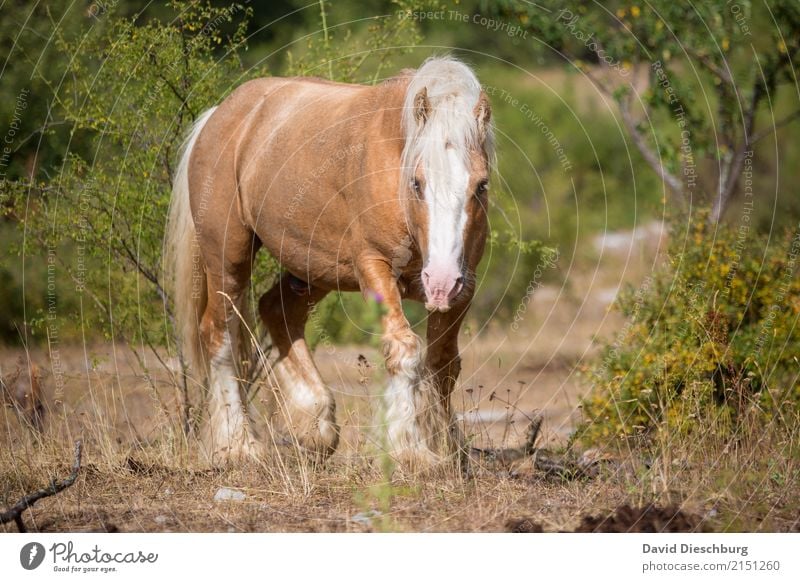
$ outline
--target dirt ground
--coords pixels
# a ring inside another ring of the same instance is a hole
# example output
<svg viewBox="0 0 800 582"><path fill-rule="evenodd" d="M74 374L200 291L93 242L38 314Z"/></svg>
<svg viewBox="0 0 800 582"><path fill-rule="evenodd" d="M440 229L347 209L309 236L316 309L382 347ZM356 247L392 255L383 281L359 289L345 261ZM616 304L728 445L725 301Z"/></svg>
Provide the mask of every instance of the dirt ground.
<svg viewBox="0 0 800 582"><path fill-rule="evenodd" d="M280 452L264 463L236 467L210 468L181 437L175 425L177 398L167 373L149 356L150 378L143 375L135 357L125 345L59 346L55 354L33 349L32 358L45 368L57 359L65 385L55 386L52 372L45 378L48 406L47 429L40 439L21 426L13 410L5 406L0 426L0 510L33 490L69 473L72 442L79 437L84 443L83 467L75 485L58 495L41 501L23 516L28 529L42 531L622 531L749 529L790 530L798 528L787 499L770 499L769 509L745 516L738 504L725 504L726 491L715 497L696 487L684 487L675 479L659 486L651 475L643 476L637 464L604 451L571 452L571 463L594 459L591 472L570 475L544 470L535 458L473 458L468 476L457 472L410 476L395 472L388 482L384 458L370 454L367 438L383 376L377 351L368 347L346 346L317 350L318 366L335 393L343 437L338 452L322 467L312 467L290 453ZM518 331L493 327L465 330L462 337L463 372L453 399L463 430L474 447L511 448L522 445L530 418L537 410L545 419L537 446L558 460L580 414L579 401L589 388L577 369L597 352L597 338L609 337L623 322L608 308L623 281L638 283L651 266L659 244L658 228L644 236L624 232L596 241L594 263L579 276L568 270L564 285L544 285L535 291ZM15 365L20 349L1 349L0 360L4 373ZM0 528L17 531L13 522Z"/></svg>

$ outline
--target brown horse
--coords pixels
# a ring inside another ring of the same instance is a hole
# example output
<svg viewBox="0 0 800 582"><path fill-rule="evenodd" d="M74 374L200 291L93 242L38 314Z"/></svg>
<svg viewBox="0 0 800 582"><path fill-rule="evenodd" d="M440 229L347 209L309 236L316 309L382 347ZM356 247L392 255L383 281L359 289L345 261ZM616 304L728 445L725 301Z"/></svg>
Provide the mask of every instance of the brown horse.
<svg viewBox="0 0 800 582"><path fill-rule="evenodd" d="M259 313L279 354L272 371L285 401L295 442L321 456L334 452L339 438L333 395L320 376L303 335L309 312L330 290L361 291L367 299L384 303L383 342L389 385L384 391L381 424L392 456L430 465L456 451L449 399L460 368L457 336L475 288L475 270L481 258L488 230L487 199L493 140L489 102L471 68L452 58L430 58L416 71L406 71L374 87L307 78L265 78L244 83L218 106L205 112L190 131L175 178L167 243L171 260L177 323L190 368L210 386L208 434L215 457L259 456L264 446L251 427L236 371L237 308L245 294L255 253L264 245L287 272L259 301ZM402 312L402 298L424 302L428 311L426 354Z"/></svg>

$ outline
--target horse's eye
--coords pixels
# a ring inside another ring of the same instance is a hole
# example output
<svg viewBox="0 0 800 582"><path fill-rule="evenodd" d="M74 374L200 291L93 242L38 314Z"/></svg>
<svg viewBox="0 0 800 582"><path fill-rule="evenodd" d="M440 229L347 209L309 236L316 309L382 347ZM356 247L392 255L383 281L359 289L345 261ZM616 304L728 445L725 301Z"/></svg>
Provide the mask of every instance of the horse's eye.
<svg viewBox="0 0 800 582"><path fill-rule="evenodd" d="M419 180L415 178L412 183L412 187L414 192L417 197L421 199L423 196L422 188Z"/></svg>
<svg viewBox="0 0 800 582"><path fill-rule="evenodd" d="M479 182L476 188L476 194L479 195L483 194L487 192L488 192L489 186L488 180L483 179Z"/></svg>

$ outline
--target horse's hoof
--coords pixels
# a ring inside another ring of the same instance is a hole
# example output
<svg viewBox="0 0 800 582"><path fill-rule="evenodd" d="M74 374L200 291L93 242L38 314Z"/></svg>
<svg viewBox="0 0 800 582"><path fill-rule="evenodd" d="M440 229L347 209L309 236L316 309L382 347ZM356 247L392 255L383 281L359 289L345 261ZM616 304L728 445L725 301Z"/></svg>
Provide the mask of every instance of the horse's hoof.
<svg viewBox="0 0 800 582"><path fill-rule="evenodd" d="M254 440L249 440L244 442L218 447L214 449L211 456L212 464L217 465L227 465L263 461L266 456L266 449L264 445Z"/></svg>
<svg viewBox="0 0 800 582"><path fill-rule="evenodd" d="M317 462L323 462L334 453L338 446L340 434L338 425L328 421L320 421L317 427L312 431L293 431L294 437L287 437L283 440L283 444L288 447L293 447L301 454Z"/></svg>

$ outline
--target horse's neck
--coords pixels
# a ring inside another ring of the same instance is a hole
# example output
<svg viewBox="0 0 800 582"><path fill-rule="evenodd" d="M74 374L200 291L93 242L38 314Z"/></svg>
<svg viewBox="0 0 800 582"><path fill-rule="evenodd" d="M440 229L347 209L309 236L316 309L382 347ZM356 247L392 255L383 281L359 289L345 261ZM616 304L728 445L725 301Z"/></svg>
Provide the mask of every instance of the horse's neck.
<svg viewBox="0 0 800 582"><path fill-rule="evenodd" d="M363 108L371 112L359 138L365 146L361 152L363 165L351 166L354 172L353 183L365 184L350 203L357 206L351 209L351 215L359 216L367 243L375 243L395 249L400 247L408 249L409 235L404 207L397 207L401 157L404 142L401 118L407 84L402 78L396 78L377 87ZM363 209L371 209L368 213Z"/></svg>
<svg viewBox="0 0 800 582"><path fill-rule="evenodd" d="M375 87L375 91L369 97L369 102L364 104L365 108L372 111L371 119L364 128L365 154L380 152L379 167L371 170L384 172L387 165L397 168L400 162L404 141L401 119L407 81L403 76L399 76ZM393 190L385 195L393 197L397 194Z"/></svg>

